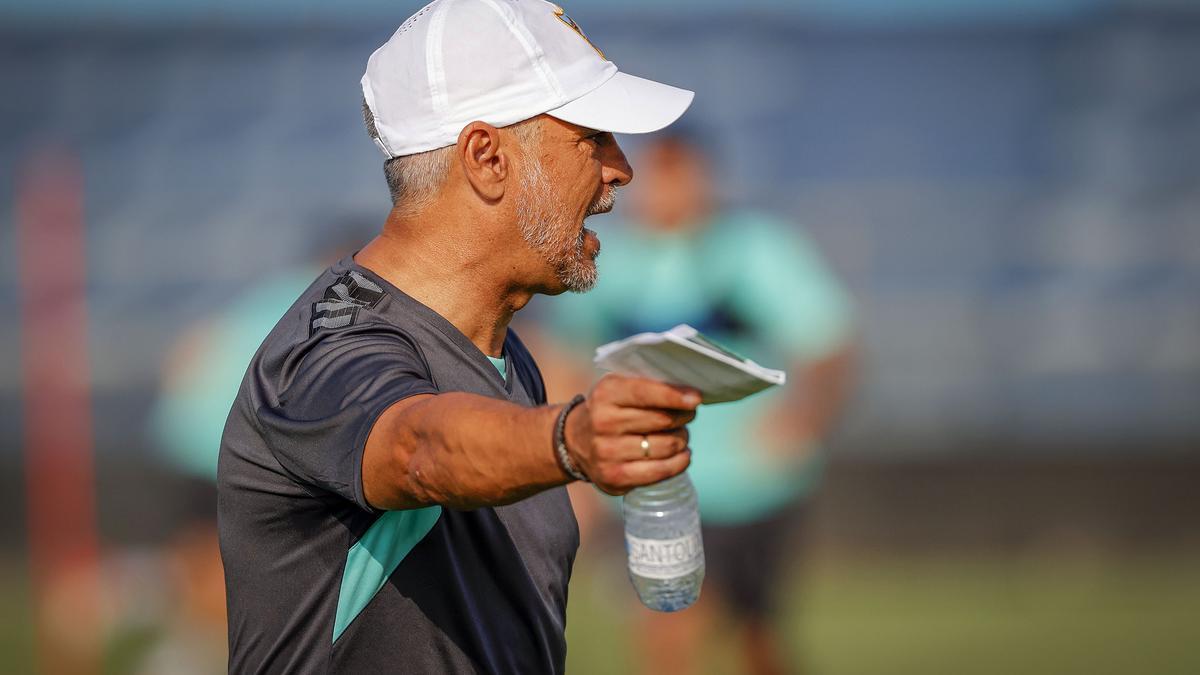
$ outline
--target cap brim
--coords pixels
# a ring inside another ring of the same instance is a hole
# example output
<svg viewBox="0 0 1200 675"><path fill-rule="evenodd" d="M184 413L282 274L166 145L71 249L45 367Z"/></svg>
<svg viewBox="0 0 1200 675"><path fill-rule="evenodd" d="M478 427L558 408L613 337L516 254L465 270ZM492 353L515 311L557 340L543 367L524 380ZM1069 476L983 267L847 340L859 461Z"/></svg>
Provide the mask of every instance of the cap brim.
<svg viewBox="0 0 1200 675"><path fill-rule="evenodd" d="M679 118L689 106L694 96L694 92L618 72L601 86L565 105L547 112L547 114L571 123L601 131L632 134L653 132L664 128Z"/></svg>

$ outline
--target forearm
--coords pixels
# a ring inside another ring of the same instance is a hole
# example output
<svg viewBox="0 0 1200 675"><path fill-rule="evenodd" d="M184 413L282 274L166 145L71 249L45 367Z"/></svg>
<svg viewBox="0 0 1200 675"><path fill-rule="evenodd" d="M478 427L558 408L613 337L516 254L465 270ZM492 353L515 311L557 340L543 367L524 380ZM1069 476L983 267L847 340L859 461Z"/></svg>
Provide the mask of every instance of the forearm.
<svg viewBox="0 0 1200 675"><path fill-rule="evenodd" d="M364 455L363 473L364 489L368 503L378 508L393 509L416 508L435 504L462 509L511 503L569 481L557 462L551 441L552 428L560 406L528 408L504 401L466 393L418 396L400 402L381 415L373 428Z"/></svg>
<svg viewBox="0 0 1200 675"><path fill-rule="evenodd" d="M364 452L362 474L364 496L370 505L384 509L405 509L436 505L465 509L511 503L571 480L559 464L551 433L563 405L531 408L468 393L420 394L400 401L388 408L373 425ZM565 420L564 440L572 462L600 491L620 495L635 487L655 483L684 471L691 459L685 425L693 419L702 396L696 390L646 379L607 373Z"/></svg>
<svg viewBox="0 0 1200 675"><path fill-rule="evenodd" d="M792 399L788 405L802 434L809 438L817 439L825 437L833 428L841 414L850 393L855 361L855 349L852 344L848 344L828 355L801 367L800 386L793 387Z"/></svg>

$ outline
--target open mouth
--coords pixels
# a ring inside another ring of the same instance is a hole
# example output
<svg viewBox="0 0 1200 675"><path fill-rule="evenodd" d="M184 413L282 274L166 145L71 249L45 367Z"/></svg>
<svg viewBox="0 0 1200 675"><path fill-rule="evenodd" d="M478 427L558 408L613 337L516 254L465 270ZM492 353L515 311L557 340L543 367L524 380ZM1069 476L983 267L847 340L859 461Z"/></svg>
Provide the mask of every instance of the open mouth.
<svg viewBox="0 0 1200 675"><path fill-rule="evenodd" d="M579 242L579 251L594 259L598 256L601 248L601 242L596 232L589 228L584 227L581 231Z"/></svg>

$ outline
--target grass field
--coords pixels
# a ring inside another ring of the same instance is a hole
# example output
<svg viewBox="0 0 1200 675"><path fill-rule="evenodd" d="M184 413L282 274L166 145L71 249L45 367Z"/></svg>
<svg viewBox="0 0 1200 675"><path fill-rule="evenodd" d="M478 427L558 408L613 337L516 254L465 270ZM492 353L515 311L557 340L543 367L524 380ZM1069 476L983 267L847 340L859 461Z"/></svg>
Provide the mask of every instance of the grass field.
<svg viewBox="0 0 1200 675"><path fill-rule="evenodd" d="M820 675L1040 674L1071 675L1193 675L1200 672L1200 555L1153 559L1036 558L1005 561L993 559L888 559L871 562L815 561L780 590L788 597L784 625L792 653L802 672ZM623 579L614 578L606 563L582 560L572 587L568 621L569 673L580 675L629 674L633 665L622 620L633 593ZM711 674L737 673L732 642L718 630L703 660Z"/></svg>
<svg viewBox="0 0 1200 675"><path fill-rule="evenodd" d="M947 558L813 561L780 590L786 595L785 628L792 654L809 675L1053 674L1058 675L1193 675L1200 672L1200 555L1137 559L1105 557L1035 557L1016 560ZM625 675L634 671L625 625L633 595L618 561L581 556L572 585L568 624L568 672L574 675ZM0 673L31 673L28 598L18 566L5 566L0 597ZM143 637L123 635L109 647L105 670L109 673L128 673L146 646ZM737 673L732 643L719 629L703 655L710 674Z"/></svg>

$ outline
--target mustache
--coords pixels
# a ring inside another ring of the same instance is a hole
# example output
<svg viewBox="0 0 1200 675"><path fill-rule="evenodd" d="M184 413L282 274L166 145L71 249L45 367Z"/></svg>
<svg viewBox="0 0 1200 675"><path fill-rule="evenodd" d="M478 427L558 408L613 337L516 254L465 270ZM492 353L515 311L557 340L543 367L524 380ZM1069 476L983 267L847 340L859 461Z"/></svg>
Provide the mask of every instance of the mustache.
<svg viewBox="0 0 1200 675"><path fill-rule="evenodd" d="M601 193L589 206L585 215L587 216L606 213L612 210L615 206L617 199L617 186L609 184L605 186Z"/></svg>

